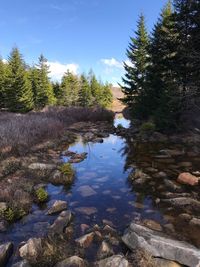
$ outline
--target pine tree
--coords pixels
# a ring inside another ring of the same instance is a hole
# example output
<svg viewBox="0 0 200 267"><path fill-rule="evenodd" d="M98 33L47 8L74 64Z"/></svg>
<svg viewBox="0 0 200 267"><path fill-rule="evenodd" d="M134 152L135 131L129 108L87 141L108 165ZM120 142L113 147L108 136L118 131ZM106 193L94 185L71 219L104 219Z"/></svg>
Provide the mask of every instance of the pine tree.
<svg viewBox="0 0 200 267"><path fill-rule="evenodd" d="M141 15L138 22L137 30L135 33L135 37L132 37L129 46L127 50L127 56L130 63L124 62L125 76L122 80L124 85L123 84L122 89L125 95L124 102L128 104L128 106L135 109L136 105L139 110L138 104L139 106L139 98L144 94L146 81L147 72L147 68L149 63L149 56L148 51L149 43L149 39L145 24L145 19L143 15Z"/></svg>
<svg viewBox="0 0 200 267"><path fill-rule="evenodd" d="M3 62L1 58L0 59L0 109L5 107L5 96L4 98L5 90L5 67Z"/></svg>
<svg viewBox="0 0 200 267"><path fill-rule="evenodd" d="M11 111L18 112L25 112L30 111L33 107L33 95L30 82L28 78L28 74L25 67L25 63L18 49L17 48L13 48L9 57L8 62L8 72L6 73L5 86L5 92L6 104L7 108Z"/></svg>
<svg viewBox="0 0 200 267"><path fill-rule="evenodd" d="M102 85L101 90L102 91L101 94L101 98L99 103L100 105L101 106L105 108L109 107L111 104L113 100L113 96L111 90L111 86L113 85L108 84L104 84L106 85Z"/></svg>
<svg viewBox="0 0 200 267"><path fill-rule="evenodd" d="M34 66L35 67L30 68L29 73L29 81L30 79L32 89L33 95L34 106L37 107L37 96L39 85L39 73L38 69Z"/></svg>
<svg viewBox="0 0 200 267"><path fill-rule="evenodd" d="M37 76L38 81L34 84L37 84L36 93L36 103L35 103L37 108L42 108L46 106L47 105L52 105L56 103L56 100L53 91L52 85L48 76L49 72L49 67L47 63L47 60L42 54L39 58L39 62L36 66L38 71L38 78Z"/></svg>
<svg viewBox="0 0 200 267"><path fill-rule="evenodd" d="M88 107L92 105L92 95L90 85L85 75L83 73L80 78L80 83L79 100L79 105L83 107Z"/></svg>
<svg viewBox="0 0 200 267"><path fill-rule="evenodd" d="M145 109L146 114L153 117L159 129L164 129L172 127L178 127L181 109L181 97L179 89L177 85L177 76L176 71L174 67L176 58L176 45L177 36L174 29L173 11L172 8L171 1L169 1L163 10L160 18L154 29L150 48L151 64L148 70L148 78L146 96L143 102Z"/></svg>
<svg viewBox="0 0 200 267"><path fill-rule="evenodd" d="M57 102L59 98L60 99L62 94L61 85L58 81L54 81L56 82L52 82L52 86L54 95L57 100ZM58 105L58 101L57 103Z"/></svg>
<svg viewBox="0 0 200 267"><path fill-rule="evenodd" d="M89 81L91 90L92 98L93 98L92 103L94 105L100 105L102 93L102 86L101 84L97 79L95 75L92 70L89 73Z"/></svg>
<svg viewBox="0 0 200 267"><path fill-rule="evenodd" d="M62 79L61 86L61 95L59 99L59 104L66 106L70 106L75 105L78 103L79 82L77 76L68 71L66 72Z"/></svg>

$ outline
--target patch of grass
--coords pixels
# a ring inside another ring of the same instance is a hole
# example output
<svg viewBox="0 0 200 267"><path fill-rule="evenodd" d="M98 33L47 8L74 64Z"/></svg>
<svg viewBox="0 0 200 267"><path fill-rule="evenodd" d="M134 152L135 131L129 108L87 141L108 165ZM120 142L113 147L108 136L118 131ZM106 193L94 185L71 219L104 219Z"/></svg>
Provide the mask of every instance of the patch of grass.
<svg viewBox="0 0 200 267"><path fill-rule="evenodd" d="M46 202L48 199L48 194L46 190L42 188L40 188L36 190L35 195L36 193L37 202L42 203Z"/></svg>

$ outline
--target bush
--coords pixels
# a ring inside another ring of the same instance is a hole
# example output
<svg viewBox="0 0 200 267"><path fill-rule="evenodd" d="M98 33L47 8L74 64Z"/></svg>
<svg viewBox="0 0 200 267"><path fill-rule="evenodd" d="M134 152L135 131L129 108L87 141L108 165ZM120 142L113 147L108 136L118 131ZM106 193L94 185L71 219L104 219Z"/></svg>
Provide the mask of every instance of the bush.
<svg viewBox="0 0 200 267"><path fill-rule="evenodd" d="M3 215L5 219L9 222L13 222L15 219L15 213L13 209L9 207L4 211L4 215Z"/></svg>
<svg viewBox="0 0 200 267"><path fill-rule="evenodd" d="M152 122L146 122L142 124L140 128L141 133L153 133L154 132L156 128L154 123Z"/></svg>
<svg viewBox="0 0 200 267"><path fill-rule="evenodd" d="M70 163L66 163L64 164L61 166L60 166L59 170L60 168L61 173L65 175L70 177L74 175L74 171Z"/></svg>
<svg viewBox="0 0 200 267"><path fill-rule="evenodd" d="M46 190L42 188L38 188L40 189L37 189L35 193L36 193L37 201L40 203L46 202L48 198L48 194Z"/></svg>

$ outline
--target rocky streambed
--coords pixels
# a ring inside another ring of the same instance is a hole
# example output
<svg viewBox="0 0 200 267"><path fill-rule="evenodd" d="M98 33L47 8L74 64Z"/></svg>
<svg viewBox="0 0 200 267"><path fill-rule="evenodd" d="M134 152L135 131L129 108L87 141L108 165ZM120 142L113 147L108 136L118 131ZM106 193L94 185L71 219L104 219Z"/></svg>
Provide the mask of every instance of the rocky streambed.
<svg viewBox="0 0 200 267"><path fill-rule="evenodd" d="M79 123L71 127L65 137L56 144L47 144L34 148L31 156L12 159L12 168L6 168L6 164L1 163L1 173L3 173L4 197L0 204L0 211L5 210L0 222L0 266L53 266L108 266L119 267L134 266L190 266L200 266L200 214L199 183L200 171L199 167L200 151L197 140L182 141L170 140L166 137L155 133L148 136L140 136L136 128L128 130L129 122L122 118L115 121L115 127L103 123L95 124ZM21 209L25 212L13 220L9 221L13 205L8 200L8 194L13 194L14 201L18 204L15 213Z"/></svg>

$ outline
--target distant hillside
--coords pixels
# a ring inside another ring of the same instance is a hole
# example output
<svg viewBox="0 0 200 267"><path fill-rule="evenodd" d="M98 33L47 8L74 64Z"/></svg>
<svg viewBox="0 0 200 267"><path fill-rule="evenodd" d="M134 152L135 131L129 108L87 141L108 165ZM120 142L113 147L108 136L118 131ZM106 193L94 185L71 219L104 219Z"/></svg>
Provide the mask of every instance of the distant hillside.
<svg viewBox="0 0 200 267"><path fill-rule="evenodd" d="M122 92L120 87L112 87L111 91L112 91L113 96L113 100L112 109L114 112L122 112L122 111L125 107L126 106L122 104L120 100L117 99L123 98L124 95L123 92Z"/></svg>

